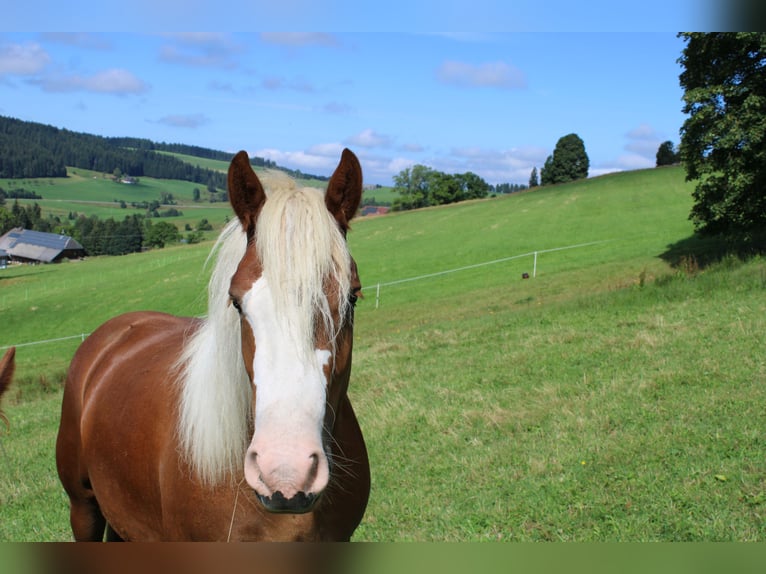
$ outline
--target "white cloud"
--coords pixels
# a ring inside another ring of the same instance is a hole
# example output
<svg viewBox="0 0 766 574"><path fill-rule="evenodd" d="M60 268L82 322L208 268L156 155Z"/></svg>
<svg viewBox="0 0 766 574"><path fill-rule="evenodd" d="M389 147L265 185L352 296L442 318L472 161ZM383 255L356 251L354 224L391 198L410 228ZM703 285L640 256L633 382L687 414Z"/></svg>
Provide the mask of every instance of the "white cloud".
<svg viewBox="0 0 766 574"><path fill-rule="evenodd" d="M340 156L339 154L333 158L308 151L285 151L272 148L264 148L249 153L252 156L257 156L272 160L280 166L292 169L298 169L305 172L320 175L329 175L337 164Z"/></svg>
<svg viewBox="0 0 766 574"><path fill-rule="evenodd" d="M509 89L519 89L526 88L526 79L524 73L517 68L502 61L492 62L476 65L458 61L448 60L443 62L436 72L437 79L444 84L466 87L491 87Z"/></svg>
<svg viewBox="0 0 766 574"><path fill-rule="evenodd" d="M648 140L646 139L656 140L661 137L659 133L653 128L648 124L644 123L633 129L629 131L626 135L629 139L640 140Z"/></svg>
<svg viewBox="0 0 766 574"><path fill-rule="evenodd" d="M368 147L358 146L362 149L354 149L361 160L365 182L391 185L393 177L405 169L419 163L447 173L464 173L470 171L475 173L491 184L504 183L527 183L532 170L535 166L539 170L550 151L537 147L522 147L505 150L496 150L477 147L457 148L446 155L426 158L422 156L422 148L408 152L399 148L400 155L390 156L385 154L376 154ZM269 148L254 151L250 154L274 160L278 165L310 173L329 176L337 165L345 143L330 142L317 144L300 151L288 151Z"/></svg>
<svg viewBox="0 0 766 574"><path fill-rule="evenodd" d="M147 84L127 70L121 69L110 69L98 73L88 78L85 78L83 82L85 89L96 92L119 94L136 94L145 92L148 88Z"/></svg>
<svg viewBox="0 0 766 574"><path fill-rule="evenodd" d="M307 151L308 154L332 158L336 160L339 160L344 147L341 143L322 143L311 146Z"/></svg>
<svg viewBox="0 0 766 574"><path fill-rule="evenodd" d="M646 160L651 160L651 165L645 165L642 167L652 167L656 162L656 153L662 142L668 140L663 135L648 124L644 123L626 133L627 142L624 147L624 149L634 155L640 156Z"/></svg>
<svg viewBox="0 0 766 574"><path fill-rule="evenodd" d="M503 150L482 148L477 146L469 147L453 148L447 156L436 158L428 164L436 169L449 173L463 173L469 171L477 174L491 184L504 183L517 183L526 184L533 168L540 170L550 152L546 149L534 146L525 146Z"/></svg>
<svg viewBox="0 0 766 574"><path fill-rule="evenodd" d="M329 102L322 107L322 110L327 113L341 115L350 113L354 110L351 105L341 102L333 101Z"/></svg>
<svg viewBox="0 0 766 574"><path fill-rule="evenodd" d="M346 143L352 146L357 146L366 148L383 147L387 147L391 145L391 137L387 135L377 133L372 129L368 128L357 134L347 138Z"/></svg>
<svg viewBox="0 0 766 574"><path fill-rule="evenodd" d="M216 67L226 69L237 67L236 56L243 51L243 46L233 42L226 34L212 33L181 33L168 35L168 39L174 43L163 45L160 49L160 59L167 62L196 67Z"/></svg>
<svg viewBox="0 0 766 574"><path fill-rule="evenodd" d="M656 166L656 153L662 142L669 140L666 136L647 123L643 123L625 133L626 142L622 148L627 152L613 159L602 161L597 165L592 164L588 172L590 177L616 172L652 168Z"/></svg>
<svg viewBox="0 0 766 574"><path fill-rule="evenodd" d="M397 157L392 159L386 164L385 168L388 174L392 176L398 174L403 170L411 167L418 163L412 160L413 159Z"/></svg>
<svg viewBox="0 0 766 574"><path fill-rule="evenodd" d="M64 92L83 91L118 95L137 94L146 92L149 88L148 84L127 70L115 68L99 72L91 76L69 75L47 76L29 81L45 91L50 92Z"/></svg>
<svg viewBox="0 0 766 574"><path fill-rule="evenodd" d="M40 72L50 62L50 57L46 51L38 43L28 43L24 44L9 44L0 46L0 75L18 75L25 76L34 75Z"/></svg>

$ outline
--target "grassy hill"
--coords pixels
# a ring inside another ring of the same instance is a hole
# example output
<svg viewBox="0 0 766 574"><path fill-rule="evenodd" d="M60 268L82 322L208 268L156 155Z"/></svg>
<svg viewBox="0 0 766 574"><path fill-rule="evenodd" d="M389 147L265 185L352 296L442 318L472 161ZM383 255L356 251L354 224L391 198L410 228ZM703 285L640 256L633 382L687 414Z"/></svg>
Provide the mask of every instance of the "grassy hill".
<svg viewBox="0 0 766 574"><path fill-rule="evenodd" d="M691 190L678 167L617 174L505 197L355 221L349 239L366 291L358 306L351 392L367 440L372 462L373 490L367 515L355 538L362 540L765 540L766 490L762 429L766 426L766 368L762 335L766 330L766 261L756 258L744 263L731 257L704 269L689 250ZM87 333L117 312L151 308L179 314L203 314L208 243L116 258L0 271L0 346ZM1 540L68 540L67 506L56 476L52 456L60 398L60 379L79 339L18 348L18 379L6 405L12 431L2 438L11 474L0 478ZM538 254L536 277L524 280L521 273L532 273L535 250Z"/></svg>

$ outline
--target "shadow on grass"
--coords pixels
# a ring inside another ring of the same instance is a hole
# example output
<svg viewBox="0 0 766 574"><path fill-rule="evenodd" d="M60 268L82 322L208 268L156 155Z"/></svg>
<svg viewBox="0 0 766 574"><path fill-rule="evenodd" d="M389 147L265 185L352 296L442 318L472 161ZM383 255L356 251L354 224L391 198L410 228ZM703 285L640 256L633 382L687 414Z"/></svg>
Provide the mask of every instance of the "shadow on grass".
<svg viewBox="0 0 766 574"><path fill-rule="evenodd" d="M666 251L659 257L675 268L690 271L698 269L704 269L727 258L732 257L745 261L757 255L766 253L766 234L762 237L746 240L740 240L728 238L721 236L704 236L696 234L669 245Z"/></svg>

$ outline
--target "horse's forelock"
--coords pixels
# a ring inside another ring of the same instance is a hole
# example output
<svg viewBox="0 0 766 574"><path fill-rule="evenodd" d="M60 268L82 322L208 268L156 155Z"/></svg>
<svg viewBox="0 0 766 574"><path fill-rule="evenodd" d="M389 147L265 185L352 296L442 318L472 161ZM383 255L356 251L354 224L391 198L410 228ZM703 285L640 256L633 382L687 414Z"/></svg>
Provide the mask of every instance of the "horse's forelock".
<svg viewBox="0 0 766 574"><path fill-rule="evenodd" d="M293 328L299 339L300 351L313 354L315 325L314 318L318 315L333 340L341 325L335 324L327 296L332 295L341 307L338 312L341 321L346 317L351 275L351 260L345 239L336 221L325 206L320 190L288 186L282 189L272 191L264 205L256 225L255 242L264 275L271 287L277 313ZM331 287L335 293L325 293Z"/></svg>

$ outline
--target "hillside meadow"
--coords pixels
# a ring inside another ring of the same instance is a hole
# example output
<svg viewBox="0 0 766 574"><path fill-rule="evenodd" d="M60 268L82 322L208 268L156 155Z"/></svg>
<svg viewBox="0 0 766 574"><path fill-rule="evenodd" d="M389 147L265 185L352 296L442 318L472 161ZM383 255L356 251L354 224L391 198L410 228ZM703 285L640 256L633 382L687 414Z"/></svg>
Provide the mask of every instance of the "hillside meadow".
<svg viewBox="0 0 766 574"><path fill-rule="evenodd" d="M349 239L365 288L356 313L354 368L350 391L370 450L373 484L369 508L355 539L371 541L733 541L766 540L766 462L764 451L766 360L766 261L761 258L710 257L709 244L690 239L690 188L678 167L616 174L510 196L355 221ZM73 336L65 341L17 347L18 377L4 404L11 430L1 436L0 541L70 540L67 502L57 479L53 457L63 373L82 336L113 315L135 309L155 309L183 315L204 314L208 243L126 256L0 271L0 346ZM533 252L539 252L535 278L521 279L533 271Z"/></svg>
<svg viewBox="0 0 766 574"><path fill-rule="evenodd" d="M131 203L158 201L163 193L172 194L176 203L172 205L163 205L160 210L166 210L172 207L182 212L180 216L162 219L175 225L183 232L187 224L194 229L201 219L207 219L217 233L233 214L227 202L208 202L209 195L205 184L185 181L139 177L137 183L123 183L114 181L111 174L69 167L66 178L0 179L0 188L10 191L20 188L37 194L43 199L18 199L21 205L39 204L44 216L55 215L65 222L70 213L74 213L106 219L111 218L120 221L130 214L144 214L146 209L132 207ZM165 152L183 161L202 168L225 172L228 168L228 162ZM299 180L302 185L323 188L326 183L313 179ZM199 189L202 200L194 202L194 189ZM261 175L267 174L269 170L254 166L255 171ZM208 233L211 239L216 233ZM124 202L125 208L119 203Z"/></svg>

